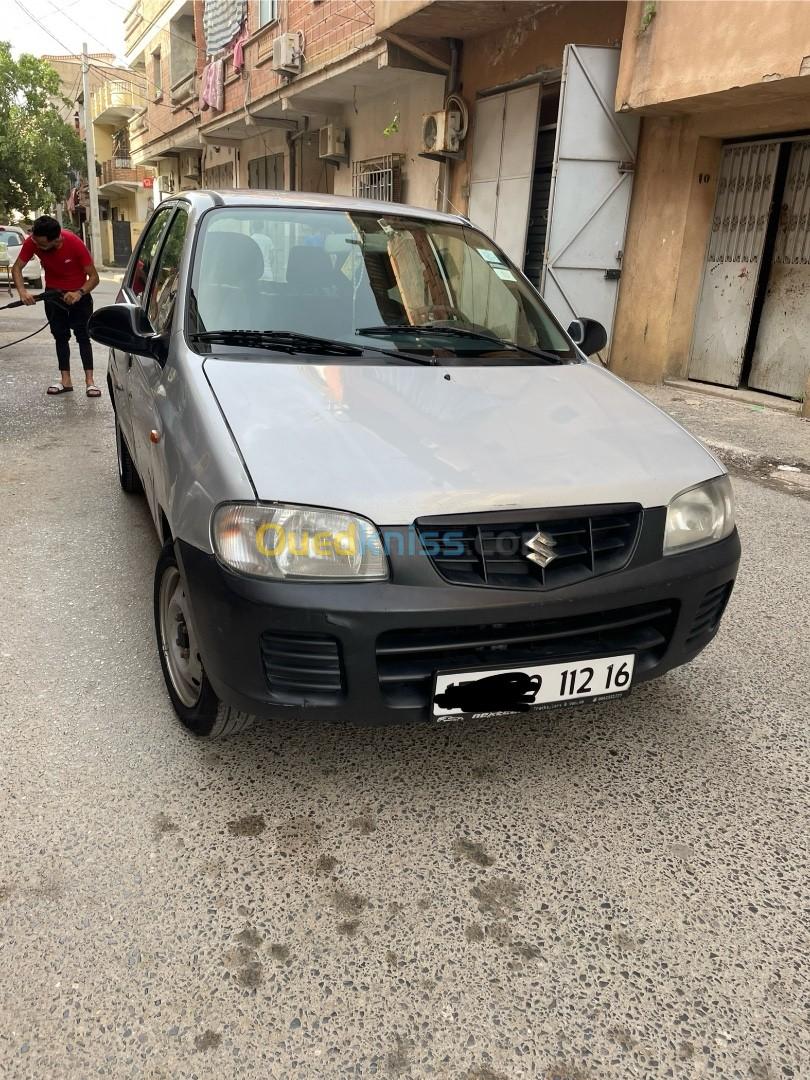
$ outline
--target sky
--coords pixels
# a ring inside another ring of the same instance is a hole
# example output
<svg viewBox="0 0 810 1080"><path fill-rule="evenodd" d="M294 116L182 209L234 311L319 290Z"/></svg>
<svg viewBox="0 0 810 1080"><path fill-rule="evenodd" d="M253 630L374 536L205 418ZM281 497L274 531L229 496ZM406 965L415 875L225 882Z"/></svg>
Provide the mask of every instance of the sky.
<svg viewBox="0 0 810 1080"><path fill-rule="evenodd" d="M123 62L124 48L124 14L132 5L133 0L0 0L0 40L10 41L15 58L23 51L36 55L81 53L83 40L87 42L88 52L112 52Z"/></svg>

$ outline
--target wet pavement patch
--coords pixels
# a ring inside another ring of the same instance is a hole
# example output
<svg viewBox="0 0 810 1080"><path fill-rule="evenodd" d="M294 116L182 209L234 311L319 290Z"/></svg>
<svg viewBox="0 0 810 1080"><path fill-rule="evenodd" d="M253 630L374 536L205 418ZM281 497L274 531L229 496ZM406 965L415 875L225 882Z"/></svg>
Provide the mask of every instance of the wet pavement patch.
<svg viewBox="0 0 810 1080"><path fill-rule="evenodd" d="M202 1052L217 1048L222 1043L222 1035L209 1029L203 1033L195 1037L194 1041L195 1049Z"/></svg>
<svg viewBox="0 0 810 1080"><path fill-rule="evenodd" d="M459 838L455 841L454 848L454 852L457 858L464 859L478 866L486 868L492 866L495 860L490 856L486 852L481 844L465 838Z"/></svg>
<svg viewBox="0 0 810 1080"><path fill-rule="evenodd" d="M227 823L228 830L233 836L246 837L252 837L257 836L264 832L266 828L265 820L263 815L259 814L255 815L247 815Z"/></svg>

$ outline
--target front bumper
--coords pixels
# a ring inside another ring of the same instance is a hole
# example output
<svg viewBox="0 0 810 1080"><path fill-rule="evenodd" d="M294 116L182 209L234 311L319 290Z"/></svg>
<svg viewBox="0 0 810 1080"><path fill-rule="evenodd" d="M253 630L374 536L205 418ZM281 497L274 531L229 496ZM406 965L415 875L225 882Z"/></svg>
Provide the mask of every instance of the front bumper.
<svg viewBox="0 0 810 1080"><path fill-rule="evenodd" d="M545 593L445 584L427 559L392 558L392 581L362 584L321 584L260 581L230 573L211 555L179 540L175 550L186 580L206 674L219 697L227 703L261 717L321 717L342 722L373 725L429 720L433 675L436 670L498 668L513 664L553 662L633 650L637 653L635 683L654 678L696 656L714 636L732 588L741 554L737 530L727 539L692 552L660 558L635 557L626 569Z"/></svg>

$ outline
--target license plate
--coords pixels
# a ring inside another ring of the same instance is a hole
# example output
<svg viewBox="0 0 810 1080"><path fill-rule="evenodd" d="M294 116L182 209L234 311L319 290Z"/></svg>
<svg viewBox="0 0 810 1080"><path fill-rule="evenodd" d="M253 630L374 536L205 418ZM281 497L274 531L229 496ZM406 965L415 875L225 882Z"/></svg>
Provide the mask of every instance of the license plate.
<svg viewBox="0 0 810 1080"><path fill-rule="evenodd" d="M611 656L534 666L518 666L480 671L461 670L438 672L435 677L432 709L434 720L439 721L496 716L523 711L534 711L619 697L627 693L632 685L635 655L631 653Z"/></svg>

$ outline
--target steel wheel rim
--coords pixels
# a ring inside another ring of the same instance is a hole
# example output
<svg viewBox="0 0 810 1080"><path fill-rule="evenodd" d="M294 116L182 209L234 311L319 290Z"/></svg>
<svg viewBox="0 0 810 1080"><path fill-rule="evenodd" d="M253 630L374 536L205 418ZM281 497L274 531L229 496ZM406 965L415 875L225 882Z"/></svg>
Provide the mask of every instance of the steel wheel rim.
<svg viewBox="0 0 810 1080"><path fill-rule="evenodd" d="M169 567L162 577L159 594L159 615L161 647L173 689L185 707L193 708L199 700L202 689L203 670L191 619L188 601L179 571L176 567Z"/></svg>

